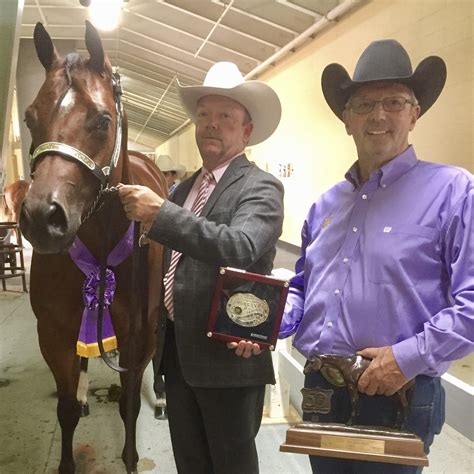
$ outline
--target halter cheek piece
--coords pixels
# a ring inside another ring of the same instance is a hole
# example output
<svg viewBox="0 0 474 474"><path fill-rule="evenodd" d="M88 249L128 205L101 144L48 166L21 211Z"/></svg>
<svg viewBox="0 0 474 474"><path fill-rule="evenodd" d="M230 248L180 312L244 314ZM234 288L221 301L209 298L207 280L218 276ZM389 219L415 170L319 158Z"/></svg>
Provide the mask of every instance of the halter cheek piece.
<svg viewBox="0 0 474 474"><path fill-rule="evenodd" d="M117 163L119 157L122 135L122 104L121 100L122 90L119 72L115 71L112 75L112 80L113 92L116 108L116 116L115 139L114 147L109 165L101 168L86 154L79 150L69 145L58 142L46 142L38 146L30 155L30 168L34 170L36 160L41 156L47 153L52 152L60 154L66 157L77 161L83 165L100 181L101 185L98 196L91 211L88 215L95 209L99 199L103 194L112 189L110 186L110 178Z"/></svg>

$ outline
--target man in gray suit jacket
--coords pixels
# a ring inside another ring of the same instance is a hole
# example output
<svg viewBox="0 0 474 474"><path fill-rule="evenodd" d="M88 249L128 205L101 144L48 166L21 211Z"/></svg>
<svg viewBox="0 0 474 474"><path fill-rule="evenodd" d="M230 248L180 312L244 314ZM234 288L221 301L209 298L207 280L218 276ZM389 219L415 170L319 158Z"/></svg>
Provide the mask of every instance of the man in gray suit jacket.
<svg viewBox="0 0 474 474"><path fill-rule="evenodd" d="M119 191L125 211L131 220L140 221L149 228L148 237L166 245L163 309L164 318L160 328L162 355L161 367L165 376L170 433L178 472L186 474L207 474L258 473L258 459L254 439L260 427L263 408L265 385L275 383L270 352L249 341L227 343L207 338L207 322L219 267L230 266L262 274L270 274L276 250L275 245L281 233L283 217L283 187L279 181L250 162L244 154L244 147L262 142L274 132L280 120L281 108L278 97L270 87L259 81L245 81L236 66L230 63L217 63L208 72L203 86L177 86L183 105L196 127L196 141L203 160L203 168L178 186L169 201L162 199L146 188L139 186L122 186ZM199 200L205 202L204 208L196 210Z"/></svg>

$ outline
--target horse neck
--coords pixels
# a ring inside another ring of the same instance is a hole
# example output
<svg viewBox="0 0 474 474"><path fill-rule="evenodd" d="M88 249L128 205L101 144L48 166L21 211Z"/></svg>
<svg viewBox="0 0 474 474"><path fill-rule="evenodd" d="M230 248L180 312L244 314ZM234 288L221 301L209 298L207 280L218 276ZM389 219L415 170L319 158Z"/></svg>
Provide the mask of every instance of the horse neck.
<svg viewBox="0 0 474 474"><path fill-rule="evenodd" d="M128 154L126 147L122 144L122 148L120 160L121 166L120 182L124 184L132 184L131 181L131 177L132 175L130 167L130 162Z"/></svg>
<svg viewBox="0 0 474 474"><path fill-rule="evenodd" d="M107 239L107 248L109 253L121 239L130 225L130 221L126 217L119 199L116 192L106 196L103 204L98 211L93 213L81 226L78 232L78 236L83 242L92 254L98 258L103 251L104 239ZM111 180L112 187L119 183L128 184L130 181L130 165L127 151L122 150Z"/></svg>

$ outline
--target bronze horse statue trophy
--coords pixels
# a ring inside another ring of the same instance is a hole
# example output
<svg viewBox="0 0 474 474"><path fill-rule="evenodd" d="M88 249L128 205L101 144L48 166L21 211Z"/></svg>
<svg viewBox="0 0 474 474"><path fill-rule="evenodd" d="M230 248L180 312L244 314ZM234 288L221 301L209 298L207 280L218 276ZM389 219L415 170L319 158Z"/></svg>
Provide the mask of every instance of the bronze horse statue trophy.
<svg viewBox="0 0 474 474"><path fill-rule="evenodd" d="M347 356L327 354L322 354L314 357L308 361L304 369L305 374L320 371L324 378L330 383L335 386L340 387L346 386L349 393L351 405L351 413L346 425L353 425L355 419L358 414L358 404L359 394L357 386L360 377L370 364L371 360L358 355ZM415 381L411 379L392 396L397 400L398 404L397 418L395 423L395 427L400 430L404 429L409 413L409 400ZM303 398L305 393L303 390Z"/></svg>
<svg viewBox="0 0 474 474"><path fill-rule="evenodd" d="M114 189L119 182L146 185L163 197L167 195L165 178L152 161L141 155L127 152L127 119L122 113L120 78L105 55L98 33L90 23L86 22L85 42L90 58L84 59L74 52L61 58L43 26L38 22L34 32L34 42L39 59L46 71L46 78L34 101L26 111L25 119L32 136L31 176L32 182L21 209L20 224L23 233L33 246L30 283L32 308L35 314L41 352L53 374L57 387L57 415L61 427L62 445L59 474L75 473L72 444L74 432L81 415L86 409L87 380L85 376L88 355L102 355L107 364L119 370L122 388L119 406L125 429L125 442L122 457L128 473L137 472L136 422L140 407L140 388L144 370L155 352L159 305L161 295L162 247L153 241L143 246L133 245L138 239L138 226L128 221ZM89 343L87 332L85 341L78 342L78 334L82 333L85 313L95 314L97 343ZM119 368L107 354L114 346L115 340L119 354Z"/></svg>

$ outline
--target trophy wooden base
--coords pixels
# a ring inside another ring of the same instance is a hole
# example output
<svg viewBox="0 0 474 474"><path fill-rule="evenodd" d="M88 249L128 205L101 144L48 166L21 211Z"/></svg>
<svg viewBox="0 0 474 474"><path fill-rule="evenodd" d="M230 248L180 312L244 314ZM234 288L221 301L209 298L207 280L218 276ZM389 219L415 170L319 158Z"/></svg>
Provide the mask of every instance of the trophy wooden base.
<svg viewBox="0 0 474 474"><path fill-rule="evenodd" d="M428 466L428 458L424 452L422 440L414 434L381 428L362 426L348 426L341 424L309 423L301 423L287 430L286 441L280 447L280 451L311 455L398 464L421 466Z"/></svg>

